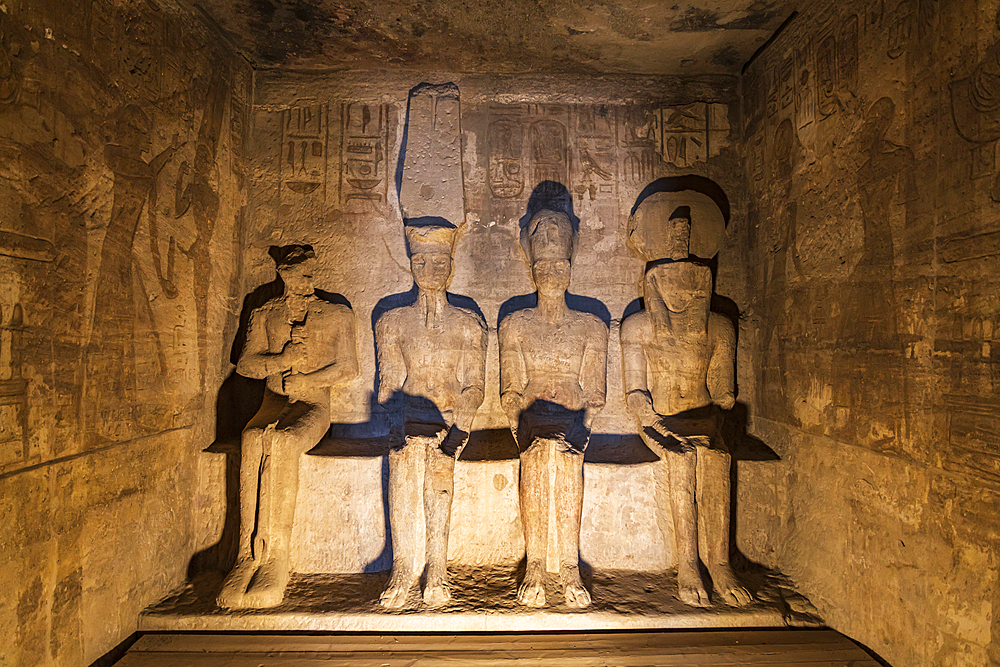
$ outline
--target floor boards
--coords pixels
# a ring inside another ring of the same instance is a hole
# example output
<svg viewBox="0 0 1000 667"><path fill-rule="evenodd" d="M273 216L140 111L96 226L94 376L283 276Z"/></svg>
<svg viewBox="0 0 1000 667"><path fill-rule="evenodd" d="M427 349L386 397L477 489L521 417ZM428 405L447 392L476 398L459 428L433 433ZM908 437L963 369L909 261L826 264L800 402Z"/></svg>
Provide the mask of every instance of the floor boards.
<svg viewBox="0 0 1000 667"><path fill-rule="evenodd" d="M805 666L878 667L878 663L848 638L830 629L770 629L754 630L575 633L525 633L389 635L355 634L293 635L180 633L144 634L115 667L369 667L493 666L529 667L602 667L743 666Z"/></svg>

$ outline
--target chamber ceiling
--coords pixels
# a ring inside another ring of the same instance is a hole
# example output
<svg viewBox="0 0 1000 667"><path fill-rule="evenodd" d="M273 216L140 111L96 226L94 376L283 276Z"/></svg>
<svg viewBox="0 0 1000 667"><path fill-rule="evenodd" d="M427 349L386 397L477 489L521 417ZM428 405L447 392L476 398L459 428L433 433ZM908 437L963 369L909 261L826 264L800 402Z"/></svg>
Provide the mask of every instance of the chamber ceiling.
<svg viewBox="0 0 1000 667"><path fill-rule="evenodd" d="M221 28L260 67L319 70L396 68L484 73L643 74L735 74L793 11L798 0L694 0L689 2L617 0L390 0L376 3L363 0L201 0L196 6Z"/></svg>

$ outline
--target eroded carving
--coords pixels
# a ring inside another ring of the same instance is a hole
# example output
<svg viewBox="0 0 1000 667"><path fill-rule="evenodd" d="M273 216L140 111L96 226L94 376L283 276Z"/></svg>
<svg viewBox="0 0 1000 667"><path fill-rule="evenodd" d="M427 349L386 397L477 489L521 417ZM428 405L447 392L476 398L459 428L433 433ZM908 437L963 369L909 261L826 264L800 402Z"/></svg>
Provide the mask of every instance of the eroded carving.
<svg viewBox="0 0 1000 667"><path fill-rule="evenodd" d="M267 380L261 407L242 433L240 468L240 531L237 563L226 579L216 601L224 608L263 608L279 604L290 576L290 539L295 510L300 456L317 444L330 426L330 388L356 378L358 369L354 314L349 306L331 303L319 297L312 282L316 261L311 246L292 245L273 249L272 255L284 285L284 292L252 312L245 345L236 370L245 377Z"/></svg>
<svg viewBox="0 0 1000 667"><path fill-rule="evenodd" d="M661 132L658 138L657 151L665 162L684 168L718 155L724 147L729 145L730 128L728 118L728 108L726 104L697 102L693 104L664 108L659 111L661 120L660 125Z"/></svg>
<svg viewBox="0 0 1000 667"><path fill-rule="evenodd" d="M0 449L0 465L16 460L25 460L28 456L28 381L23 377L22 362L24 350L22 342L22 333L24 328L23 311L21 303L16 303L8 310L0 309Z"/></svg>
<svg viewBox="0 0 1000 667"><path fill-rule="evenodd" d="M409 591L427 566L423 600L431 606L440 606L450 599L447 578L447 557L455 459L467 440L476 412L484 398L485 358L487 345L485 321L477 313L449 304L446 291L452 272L452 252L456 228L436 226L406 227L412 275L418 291L416 303L387 311L374 325L379 374L378 400L396 417L389 460L389 511L393 556L392 574L379 602L388 609L405 605ZM422 522L426 528L423 534L417 529Z"/></svg>
<svg viewBox="0 0 1000 667"><path fill-rule="evenodd" d="M340 201L345 204L355 200L377 203L385 201L388 181L387 146L388 139L387 130L388 109L386 105L369 104L360 102L353 102L342 105L342 150Z"/></svg>
<svg viewBox="0 0 1000 667"><path fill-rule="evenodd" d="M549 542L557 545L548 569L558 569L567 606L584 607L592 600L579 575L579 536L583 494L583 455L594 414L604 407L606 395L606 366L608 327L596 316L569 309L564 296L569 285L575 232L566 213L543 210L534 215L520 236L537 292L538 306L509 314L500 324L499 339L501 362L501 402L520 450L520 503L526 543L527 569L517 597L522 604L535 607L545 605L544 578ZM555 525L548 525L549 493L554 494ZM555 488L549 486L550 468L554 468Z"/></svg>
<svg viewBox="0 0 1000 667"><path fill-rule="evenodd" d="M656 202L639 219L639 234L645 226L671 228L670 243L661 247L670 253L648 269L644 282L645 309L625 319L621 328L624 386L628 408L639 422L641 438L665 461L658 490L661 526L666 527L666 510L672 513L678 560L679 599L693 606L709 605L708 589L699 571L700 562L707 567L715 593L729 604L743 605L752 599L729 565L730 457L720 429L720 409L727 410L734 406L735 331L729 319L710 311L712 284L711 270L700 262L674 257L688 257L684 248L690 227L683 206L673 211ZM645 199L638 210L647 207Z"/></svg>
<svg viewBox="0 0 1000 667"><path fill-rule="evenodd" d="M407 127L407 144L404 157L404 165L399 197L403 219L412 219L438 217L460 226L464 220L464 200L460 117L461 113L459 91L455 83L430 84L424 83L410 91Z"/></svg>

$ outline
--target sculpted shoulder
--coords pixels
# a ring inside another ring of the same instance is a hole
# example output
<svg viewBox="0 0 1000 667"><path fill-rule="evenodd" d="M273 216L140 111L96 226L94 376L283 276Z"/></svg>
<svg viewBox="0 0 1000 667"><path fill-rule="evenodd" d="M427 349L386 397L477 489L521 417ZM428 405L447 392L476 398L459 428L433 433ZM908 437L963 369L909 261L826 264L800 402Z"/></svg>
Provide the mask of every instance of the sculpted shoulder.
<svg viewBox="0 0 1000 667"><path fill-rule="evenodd" d="M585 327L590 335L602 335L606 336L608 332L608 327L601 318L590 313L578 311L570 311L574 313L576 322Z"/></svg>
<svg viewBox="0 0 1000 667"><path fill-rule="evenodd" d="M720 343L726 343L735 346L735 342L736 334L735 329L730 319L724 315L713 312L709 314L708 327L708 332L710 340Z"/></svg>
<svg viewBox="0 0 1000 667"><path fill-rule="evenodd" d="M531 323L534 318L536 309L531 308L516 311L506 316L500 323L500 328L501 332L507 332L511 333L522 330Z"/></svg>
<svg viewBox="0 0 1000 667"><path fill-rule="evenodd" d="M475 332L480 331L485 332L487 328L485 321L479 314L469 309L451 305L452 310L454 316L458 321L460 326L465 330Z"/></svg>
<svg viewBox="0 0 1000 667"><path fill-rule="evenodd" d="M310 313L316 315L325 320L337 320L354 319L354 310L345 304L332 303L321 299L316 299L310 306Z"/></svg>
<svg viewBox="0 0 1000 667"><path fill-rule="evenodd" d="M266 302L255 308L251 313L251 321L258 320L263 323L273 314L284 308L284 300L282 296L277 296L270 299Z"/></svg>
<svg viewBox="0 0 1000 667"><path fill-rule="evenodd" d="M623 340L630 341L643 341L649 338L652 324L650 315L647 311L642 310L627 317L622 321L620 335Z"/></svg>

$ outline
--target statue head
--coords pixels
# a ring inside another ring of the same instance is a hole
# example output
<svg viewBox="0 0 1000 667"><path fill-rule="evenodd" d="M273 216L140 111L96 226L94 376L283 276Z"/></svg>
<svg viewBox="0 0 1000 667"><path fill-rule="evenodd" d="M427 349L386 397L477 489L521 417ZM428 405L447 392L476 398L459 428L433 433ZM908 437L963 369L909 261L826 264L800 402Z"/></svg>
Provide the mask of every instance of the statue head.
<svg viewBox="0 0 1000 667"><path fill-rule="evenodd" d="M656 191L642 199L628 219L626 234L626 246L647 262L669 259L674 260L687 259L690 255L708 260L717 253L725 238L725 217L718 203L707 194L694 190Z"/></svg>
<svg viewBox="0 0 1000 667"><path fill-rule="evenodd" d="M429 225L425 226L405 226L406 239L410 257L411 273L416 284L421 289L434 291L446 289L451 277L452 269L452 252L457 229L453 227Z"/></svg>
<svg viewBox="0 0 1000 667"><path fill-rule="evenodd" d="M712 290L712 277L710 268L700 263L689 261L674 261L657 264L648 270L645 277L645 294L647 299L662 301L667 310L672 314L691 313L698 311L707 312L710 306Z"/></svg>
<svg viewBox="0 0 1000 667"><path fill-rule="evenodd" d="M567 213L544 209L535 214L521 232L521 243L530 267L534 283L537 290L544 293L562 294L569 287L571 262L576 234Z"/></svg>
<svg viewBox="0 0 1000 667"><path fill-rule="evenodd" d="M300 245L299 244L271 248L269 253L276 263L277 271L284 284L286 294L292 294L302 296L308 296L314 293L313 275L316 263L314 250L310 245Z"/></svg>

